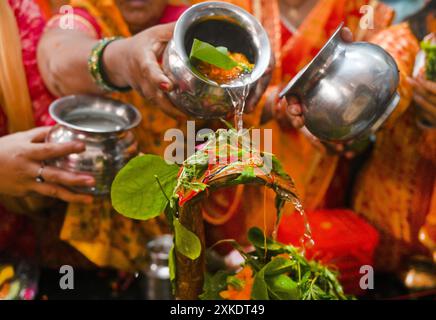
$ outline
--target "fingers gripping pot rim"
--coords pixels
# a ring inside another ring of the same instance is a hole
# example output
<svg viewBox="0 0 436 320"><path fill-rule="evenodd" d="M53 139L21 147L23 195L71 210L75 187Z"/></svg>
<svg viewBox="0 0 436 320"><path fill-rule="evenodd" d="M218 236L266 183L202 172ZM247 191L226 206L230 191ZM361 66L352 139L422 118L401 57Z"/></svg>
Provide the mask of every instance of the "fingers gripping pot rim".
<svg viewBox="0 0 436 320"><path fill-rule="evenodd" d="M174 89L167 94L172 103L179 109L190 116L201 119L215 119L232 115L235 111L228 89L237 89L249 84L250 91L246 103L246 110L252 110L256 105L265 91L271 79L274 62L274 58L267 33L256 18L239 7L223 2L207 2L191 6L177 21L172 39L165 50L163 61L163 69L174 84ZM199 74L190 63L189 54L194 38L207 42L215 46L224 46L232 52L241 52L255 65L252 71L236 81L223 85L219 85Z"/></svg>
<svg viewBox="0 0 436 320"><path fill-rule="evenodd" d="M365 42L346 43L340 35L343 25L342 23L314 59L299 72L288 84L280 94L280 98L295 96L301 100L306 127L312 134L321 140L336 142L341 142L361 138L372 134L385 122L395 109L401 99L397 91L399 83L399 70L397 64L390 54L377 45Z"/></svg>

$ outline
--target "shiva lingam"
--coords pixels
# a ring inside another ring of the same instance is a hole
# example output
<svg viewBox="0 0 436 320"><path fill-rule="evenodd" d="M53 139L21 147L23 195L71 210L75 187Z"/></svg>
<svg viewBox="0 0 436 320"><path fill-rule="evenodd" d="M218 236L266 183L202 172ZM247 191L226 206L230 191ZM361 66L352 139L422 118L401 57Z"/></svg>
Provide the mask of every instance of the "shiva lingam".
<svg viewBox="0 0 436 320"><path fill-rule="evenodd" d="M201 247L201 253L199 257L193 260L175 250L176 274L176 297L185 300L197 299L202 292L205 272L205 234L202 207L203 202L207 201L207 197L219 190L247 184L265 186L272 189L276 194L277 219L276 229L280 220L281 210L286 202L291 202L304 218L306 229L303 237L305 245L312 245L311 231L304 212L297 196L295 186L290 176L283 172L277 160L273 160L272 155L253 152L250 156L244 153L250 152L239 145L241 154L231 162L221 160L226 153L225 149L217 148L214 138L210 138L207 143L193 155L185 161L179 172L178 181L175 191L177 195L176 211L178 212L178 220L186 229L191 231L200 239ZM191 189L185 185L194 185L203 184L207 185L207 192ZM209 166L209 161L198 163L198 159L211 159L218 158L217 163ZM222 129L217 131L217 140L222 141L226 135ZM228 137L236 135L236 131L230 131ZM252 171L252 175L247 179L246 171ZM191 174L194 167L196 174Z"/></svg>

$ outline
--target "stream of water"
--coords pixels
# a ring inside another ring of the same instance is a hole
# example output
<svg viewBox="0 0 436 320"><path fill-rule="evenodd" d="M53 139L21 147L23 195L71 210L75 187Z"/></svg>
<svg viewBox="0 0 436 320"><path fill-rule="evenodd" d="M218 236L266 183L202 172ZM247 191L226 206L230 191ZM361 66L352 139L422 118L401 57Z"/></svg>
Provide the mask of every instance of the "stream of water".
<svg viewBox="0 0 436 320"><path fill-rule="evenodd" d="M249 85L245 85L237 88L228 88L226 89L231 99L234 109L234 121L235 129L240 133L243 129L243 115L244 113L246 100L249 93Z"/></svg>
<svg viewBox="0 0 436 320"><path fill-rule="evenodd" d="M278 197L284 201L292 203L296 211L302 216L304 225L304 232L300 240L300 243L304 254L306 249L311 249L314 245L314 239L313 241L310 225L308 221L307 215L299 198L290 192L283 189L278 189ZM235 127L238 133L242 131L244 127L243 120L243 116L246 102L249 92L249 85L245 85L235 88L228 88L226 89L230 97L235 111L234 114L234 119ZM276 239L277 235L277 229L279 224L278 220L275 227L272 235L274 240ZM282 215L278 211L277 216L279 217Z"/></svg>

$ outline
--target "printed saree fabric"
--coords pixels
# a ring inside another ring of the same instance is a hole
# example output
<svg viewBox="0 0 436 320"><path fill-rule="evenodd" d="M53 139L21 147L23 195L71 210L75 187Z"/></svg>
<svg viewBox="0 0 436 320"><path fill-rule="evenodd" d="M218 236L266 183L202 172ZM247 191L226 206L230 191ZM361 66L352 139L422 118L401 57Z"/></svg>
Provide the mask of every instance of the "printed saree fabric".
<svg viewBox="0 0 436 320"><path fill-rule="evenodd" d="M394 57L399 67L401 80L399 90L401 101L395 112L390 118L384 129L378 133L374 151L360 174L355 187L354 209L380 230L380 243L376 257L376 264L379 269L389 271L397 269L409 255L421 252L425 252L419 240L418 234L426 219L434 225L430 218L435 216L434 194L436 170L436 160L435 145L436 129L424 129L417 125L415 110L411 104L412 94L411 88L405 78L411 75L416 55L419 49L417 41L411 32L407 24L400 24L385 30L372 38L371 41L381 46Z"/></svg>
<svg viewBox="0 0 436 320"><path fill-rule="evenodd" d="M54 124L48 113L48 106L54 99L45 86L39 72L36 58L37 46L45 25L45 21L36 3L32 0L9 0L0 2L0 136L19 131L30 129L35 125L41 126ZM27 200L21 199L17 201L8 197L1 196L0 203L0 250L6 249L10 246L20 246L21 242L25 243L23 251L29 252L31 247L33 248L35 243L30 240L32 237L28 219L14 213L30 214L34 206L29 204Z"/></svg>
<svg viewBox="0 0 436 320"><path fill-rule="evenodd" d="M2 79L1 83L0 92L3 92L1 102L6 104L6 99L5 92L10 90L16 92L17 95L23 95L22 90L28 90L31 103L31 109L24 112L29 114L34 120L24 127L14 123L26 122L27 115L21 113L18 119L11 120L15 116L12 107L10 112L8 112L9 108L4 105L0 107L0 132L2 135L20 130L30 129L34 125L38 126L51 125L55 122L48 116L48 107L54 98L49 92L44 84L38 69L36 57L37 45L44 29L45 25L45 21L37 5L31 0L8 0L9 6L15 16L16 25L10 26L8 29L4 26L8 33L13 33L13 27L18 28L18 32L20 40L21 50L15 59L13 56L9 62L13 64L13 73L21 72L19 66L23 66L23 73L26 80L26 88L9 88L17 85L12 80L6 65L0 74ZM10 53L16 48L11 48L9 42L8 52ZM10 84L6 84L7 80L10 80ZM9 122L14 121L13 125Z"/></svg>

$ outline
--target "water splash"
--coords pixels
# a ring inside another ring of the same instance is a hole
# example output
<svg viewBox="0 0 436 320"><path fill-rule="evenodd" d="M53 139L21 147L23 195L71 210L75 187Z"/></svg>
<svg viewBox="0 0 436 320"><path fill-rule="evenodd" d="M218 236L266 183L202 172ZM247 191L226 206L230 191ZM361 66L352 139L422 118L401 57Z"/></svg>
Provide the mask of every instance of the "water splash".
<svg viewBox="0 0 436 320"><path fill-rule="evenodd" d="M292 203L296 211L302 216L304 225L304 233L300 239L300 243L304 254L306 250L312 248L315 244L313 239L310 225L308 220L307 215L302 204L300 200L296 195L291 193L288 191L280 188L277 192L279 199ZM273 239L276 239L277 235L277 231L279 223L278 221L273 232ZM281 216L280 212L277 212L279 218Z"/></svg>

